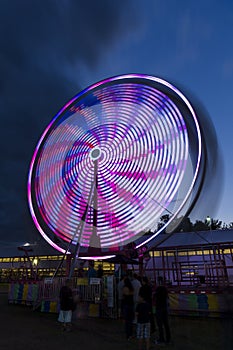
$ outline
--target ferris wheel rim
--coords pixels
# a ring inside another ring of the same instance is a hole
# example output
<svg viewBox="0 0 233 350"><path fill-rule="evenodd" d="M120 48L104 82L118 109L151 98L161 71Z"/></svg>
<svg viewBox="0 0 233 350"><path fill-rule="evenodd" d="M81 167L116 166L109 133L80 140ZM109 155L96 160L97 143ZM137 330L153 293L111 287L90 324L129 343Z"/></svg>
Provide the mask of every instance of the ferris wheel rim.
<svg viewBox="0 0 233 350"><path fill-rule="evenodd" d="M63 253L65 253L65 249L64 249L50 239L43 230L37 218L32 202L32 183L33 171L35 164L37 158L40 151L40 148L46 136L53 125L67 108L72 105L72 103L78 99L82 98L85 94L97 88L109 83L119 82L120 80L135 79L139 79L143 81L151 81L160 84L165 85L169 89L180 97L187 107L191 114L195 124L198 137L198 148L197 163L192 182L189 190L182 205L185 205L187 199L190 195L197 180L198 174L199 172L202 154L202 139L201 130L199 124L198 119L192 106L188 100L183 93L170 83L163 79L148 75L140 74L126 74L124 75L117 76L102 80L96 83L91 85L77 94L63 106L51 121L46 128L38 141L37 146L33 154L28 177L28 198L30 211L37 228L46 241L52 246ZM156 237L169 223L169 221L163 228L155 233L149 238L136 246L137 248L147 243ZM175 214L176 216L180 210L180 206ZM97 146L96 149L100 149Z"/></svg>

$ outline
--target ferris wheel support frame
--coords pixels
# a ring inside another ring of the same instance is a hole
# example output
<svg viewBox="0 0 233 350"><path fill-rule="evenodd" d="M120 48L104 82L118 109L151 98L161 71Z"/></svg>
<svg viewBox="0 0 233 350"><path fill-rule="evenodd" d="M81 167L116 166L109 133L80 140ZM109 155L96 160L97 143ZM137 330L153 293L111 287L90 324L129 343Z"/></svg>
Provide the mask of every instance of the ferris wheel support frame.
<svg viewBox="0 0 233 350"><path fill-rule="evenodd" d="M93 201L93 232L91 238L94 236L95 241L96 240L97 232L97 211L98 203L97 198L98 176L98 160L93 160L94 166L94 179L91 186L88 199L86 208L79 226L75 233L75 234L70 242L70 244L71 244L78 231L80 231L79 237L77 242L75 248L72 259L71 260L71 265L69 273L69 277L70 279L73 275L77 259L78 259L80 251L81 244L80 244L85 226L88 210L91 206L90 205Z"/></svg>

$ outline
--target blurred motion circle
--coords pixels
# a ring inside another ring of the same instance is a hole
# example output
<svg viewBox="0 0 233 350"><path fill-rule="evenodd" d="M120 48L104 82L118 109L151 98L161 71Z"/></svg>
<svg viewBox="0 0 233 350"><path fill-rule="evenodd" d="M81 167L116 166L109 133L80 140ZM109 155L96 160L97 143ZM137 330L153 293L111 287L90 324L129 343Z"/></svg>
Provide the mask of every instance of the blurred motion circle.
<svg viewBox="0 0 233 350"><path fill-rule="evenodd" d="M128 243L135 242L137 248L146 244L149 248L155 237L165 229L171 231L175 229L183 216L188 214L195 203L203 180L205 164L205 155L201 130L198 118L189 100L174 86L165 80L152 76L137 74L129 74L109 78L92 85L75 96L57 113L45 130L38 143L32 158L28 179L28 199L30 211L36 227L47 242L62 253L66 252L67 244L71 243L70 252L78 242L83 252L91 245L97 246L105 252L122 250ZM166 214L170 217L161 227L160 218ZM92 240L93 229L99 240Z"/></svg>

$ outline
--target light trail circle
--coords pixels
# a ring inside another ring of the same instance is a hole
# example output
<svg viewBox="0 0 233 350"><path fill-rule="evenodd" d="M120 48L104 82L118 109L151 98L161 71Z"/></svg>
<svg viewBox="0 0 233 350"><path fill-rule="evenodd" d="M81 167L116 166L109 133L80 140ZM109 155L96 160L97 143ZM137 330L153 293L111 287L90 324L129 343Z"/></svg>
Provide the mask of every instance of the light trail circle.
<svg viewBox="0 0 233 350"><path fill-rule="evenodd" d="M37 228L46 241L59 251L64 253L70 241L74 247L78 242L84 250L92 245L93 227L98 239L98 247L106 252L121 249L128 243L135 242L138 247L151 242L166 227L175 228L181 217L186 214L194 204L203 174L203 151L201 131L198 119L192 106L185 96L175 87L166 81L156 77L137 74L130 74L110 78L97 83L82 91L68 102L52 120L39 140L31 161L28 179L28 201L31 214ZM159 226L160 217L169 214L169 220L163 227ZM151 235L145 235L145 231L150 231ZM93 226L94 215L96 220Z"/></svg>

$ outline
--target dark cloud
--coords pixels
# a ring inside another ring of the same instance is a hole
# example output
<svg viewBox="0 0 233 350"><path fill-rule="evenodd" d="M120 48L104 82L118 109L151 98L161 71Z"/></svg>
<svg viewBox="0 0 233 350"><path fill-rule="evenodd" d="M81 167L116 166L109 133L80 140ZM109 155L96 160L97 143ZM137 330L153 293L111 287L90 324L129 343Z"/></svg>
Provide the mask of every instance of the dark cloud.
<svg viewBox="0 0 233 350"><path fill-rule="evenodd" d="M45 127L60 108L75 94L80 90L78 71L83 66L94 71L105 50L111 50L113 43L117 41L119 36L123 36L127 25L129 30L134 24L131 20L122 27L122 22L126 13L132 13L132 1L124 1L124 12L116 1L103 0L97 1L60 0L32 1L19 0L11 1L1 1L0 22L0 73L1 77L0 81L1 135L0 142L1 154L0 193L0 240L17 242L30 237L32 231L36 238L36 232L29 214L26 195L27 177L30 161L37 142ZM75 67L76 80L67 73Z"/></svg>

